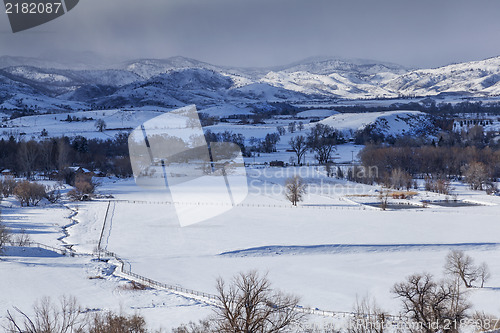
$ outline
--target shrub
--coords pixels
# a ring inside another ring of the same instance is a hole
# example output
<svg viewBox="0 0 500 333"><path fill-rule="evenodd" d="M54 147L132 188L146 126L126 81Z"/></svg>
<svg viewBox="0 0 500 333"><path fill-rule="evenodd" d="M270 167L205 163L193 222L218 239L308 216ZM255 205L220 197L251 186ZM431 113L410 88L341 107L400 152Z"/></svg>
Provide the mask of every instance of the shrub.
<svg viewBox="0 0 500 333"><path fill-rule="evenodd" d="M25 246L29 245L32 241L29 235L27 234L25 229L22 229L20 233L15 235L16 236L12 236L10 242L12 246L24 247Z"/></svg>
<svg viewBox="0 0 500 333"><path fill-rule="evenodd" d="M47 186L46 189L46 196L47 200L51 203L57 203L61 198L62 197L60 189L62 187L59 185L55 185L51 187Z"/></svg>
<svg viewBox="0 0 500 333"><path fill-rule="evenodd" d="M33 183L25 180L17 184L13 192L16 197L20 202L22 206L26 205L27 206L34 205L32 206L37 206L39 202L47 196L46 190L45 186L37 183Z"/></svg>
<svg viewBox="0 0 500 333"><path fill-rule="evenodd" d="M12 178L6 178L5 180L1 181L0 182L0 194L4 196L6 198L13 194L14 190L15 186L16 188L17 182Z"/></svg>
<svg viewBox="0 0 500 333"><path fill-rule="evenodd" d="M97 185L93 180L91 175L85 175L81 174L76 176L75 181L75 188L68 192L68 195L71 200L78 201L83 201L88 200L92 197L95 192Z"/></svg>

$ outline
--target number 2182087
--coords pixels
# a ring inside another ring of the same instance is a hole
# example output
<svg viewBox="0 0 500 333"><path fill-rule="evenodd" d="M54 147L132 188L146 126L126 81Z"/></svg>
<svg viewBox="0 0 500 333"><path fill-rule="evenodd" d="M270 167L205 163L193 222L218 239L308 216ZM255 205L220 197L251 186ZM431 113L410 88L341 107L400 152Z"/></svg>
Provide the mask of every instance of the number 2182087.
<svg viewBox="0 0 500 333"><path fill-rule="evenodd" d="M26 3L28 2L22 3L12 3L6 2L6 13L9 14L57 14L62 8L62 3L55 3L57 2L51 3Z"/></svg>

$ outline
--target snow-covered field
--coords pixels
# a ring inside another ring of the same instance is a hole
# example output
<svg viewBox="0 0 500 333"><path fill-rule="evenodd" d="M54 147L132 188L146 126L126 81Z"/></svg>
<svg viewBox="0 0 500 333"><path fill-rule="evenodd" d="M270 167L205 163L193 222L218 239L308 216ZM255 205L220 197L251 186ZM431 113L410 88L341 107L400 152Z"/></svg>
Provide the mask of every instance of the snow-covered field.
<svg viewBox="0 0 500 333"><path fill-rule="evenodd" d="M474 289L469 292L474 308L496 315L500 315L500 265L498 258L500 251L498 215L500 198L469 190L459 183L453 184L459 199L478 202L484 205L458 208L435 207L385 211L362 205L351 195L366 194L376 197L378 188L324 177L322 168L304 167L300 168L248 168L250 194L242 204L228 212L192 226L181 228L177 220L174 206L165 202L169 200L168 193L142 189L136 186L132 180L107 179L98 190L103 194L112 194L114 198L61 206L22 208L11 197L2 203L2 217L7 226L18 232L23 228L36 241L58 247L67 243L84 256L64 257L50 251L10 248L0 262L0 279L8 282L0 284L0 317L14 305L26 309L39 297L50 294L54 299L63 294L75 295L85 307L140 312L156 327L170 328L181 323L203 318L210 314L210 307L199 302L157 290L135 291L126 289L126 281L111 274L112 268L89 255L97 246L109 202L109 211L101 246L120 255L127 269L153 280L215 294L215 279L220 276L228 278L239 272L254 269L268 273L272 283L280 289L300 295L303 306L335 311L351 311L356 298L371 295L388 312L398 314L399 303L390 293L391 286L413 273L429 272L438 277L442 276L445 256L450 249L462 249L479 262L486 261L490 268L492 277L484 289ZM282 185L286 177L295 173L301 174L311 186L304 202L294 209L284 197ZM420 190L414 201L444 199L445 197ZM58 240L63 235L62 228L72 223L70 216L79 223L67 228L69 236ZM194 203L185 202L186 208ZM327 322L335 319L322 318Z"/></svg>
<svg viewBox="0 0 500 333"><path fill-rule="evenodd" d="M34 139L40 139L41 130L45 129L49 137L74 136L84 136L88 138L94 138L107 139L112 138L118 133L124 131L128 131L133 128L152 118L162 114L167 110L156 107L154 111L149 108L131 111L125 110L113 110L91 111L39 115L18 118L2 122L3 128L0 128L0 136L7 138L12 135L17 138ZM98 119L102 119L106 125L106 130L102 132L97 131L95 124ZM65 121L69 116L80 120L71 122ZM88 120L82 120L85 116Z"/></svg>
<svg viewBox="0 0 500 333"><path fill-rule="evenodd" d="M424 131L433 126L427 114L416 111L396 111L342 114L335 111L322 109L314 109L298 113L296 117L274 117L267 120L262 124L238 124L222 122L212 126L206 126L205 129L217 133L228 131L243 135L248 142L251 137L263 139L267 134L278 132L277 127L281 126L285 128L286 134L281 137L277 149L285 152L289 147L288 143L291 137L298 135L306 135L308 130L315 125L318 119L322 119L321 123L331 126L341 131L349 140L357 130L361 130L368 125L374 125L381 134L394 136L407 135L420 130ZM76 136L82 136L89 138L109 139L121 132L127 132L149 120L171 110L157 107L143 107L132 109L120 109L48 114L22 117L11 120L5 120L0 123L0 138L8 139L11 135L18 139L28 140L32 139L39 140L42 132L45 128L47 137ZM241 114L250 114L249 110L245 108L219 106L201 110L199 112L218 117L224 117ZM297 128L300 121L304 125L302 130L297 129L293 134L288 131L288 125L294 122ZM96 128L96 120L102 120L106 123L102 132ZM67 121L69 117L76 120Z"/></svg>
<svg viewBox="0 0 500 333"><path fill-rule="evenodd" d="M71 247L79 255L72 258L49 249L7 247L6 256L0 258L0 281L8 281L0 284L0 325L7 311L16 306L28 311L35 299L48 295L55 299L62 295L75 295L82 305L90 309L139 312L156 328L168 328L207 317L211 312L211 305L162 290L131 290L128 280L113 273L116 262L101 263L93 254L101 240L101 248L118 254L125 262L124 269L160 282L214 294L216 277L229 278L239 272L255 269L268 275L273 284L280 289L300 295L302 306L333 311L350 312L357 297L372 296L388 313L399 314L399 303L390 292L392 286L412 273L429 272L439 278L443 276L444 258L451 248L464 250L479 263L484 261L489 265L492 277L485 288L468 291L475 308L500 317L500 269L499 212L500 198L469 190L461 183L452 184L457 198L481 204L468 207L421 207L421 200L445 200L445 196L420 191L410 202L415 208L383 211L365 204L377 202L379 187L358 184L326 177L322 167L271 168L263 163L274 161L294 162L295 154L289 151L289 140L295 135L305 135L317 122L308 122L314 118L325 118L320 122L341 130L348 136L372 123L385 135L407 134L425 125L428 119L423 113L415 111L394 111L357 114L344 114L325 109L313 109L297 114L298 118L276 117L258 125L223 123L207 127L214 132L230 131L243 134L248 141L251 137L263 138L281 126L287 129L277 146L277 152L269 154L262 153L247 159L249 194L243 203L223 214L187 227L180 227L175 209L211 209L196 202L171 203L170 193L137 187L133 180L103 179L99 192L110 197L79 203L65 201L57 205L24 208L12 197L1 201L3 223L16 234L24 230L34 241L60 249ZM106 139L135 127L170 110L154 107L144 107L137 109L63 113L32 116L3 121L0 136L39 140L41 130L45 128L50 138L66 135ZM308 194L298 207L291 207L283 194L284 179L296 173L300 174L309 184ZM340 163L352 162L363 147L350 143L337 146L333 159ZM245 108L221 106L200 111L221 117L251 112ZM302 120L305 128L289 133L288 124ZM103 119L108 127L100 133L95 126L96 119ZM305 165L314 161L313 153L305 154ZM331 318L315 318L321 322L336 321ZM65 122L69 115L81 121ZM201 196L211 193L196 193Z"/></svg>

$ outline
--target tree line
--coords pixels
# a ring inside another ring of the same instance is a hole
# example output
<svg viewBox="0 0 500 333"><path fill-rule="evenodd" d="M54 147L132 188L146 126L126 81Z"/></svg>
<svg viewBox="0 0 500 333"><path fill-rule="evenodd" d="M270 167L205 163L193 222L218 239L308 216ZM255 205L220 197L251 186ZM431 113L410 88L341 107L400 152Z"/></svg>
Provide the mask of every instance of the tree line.
<svg viewBox="0 0 500 333"><path fill-rule="evenodd" d="M390 187L410 187L414 178L440 179L445 180L454 179L465 180L472 188L481 190L494 187L494 183L500 176L500 150L494 150L488 147L480 148L473 146L466 147L428 146L415 147L407 146L389 146L371 145L364 148L359 155L363 168L377 169L377 173L370 173L370 178L361 177L360 181L371 183L375 182L384 184Z"/></svg>
<svg viewBox="0 0 500 333"><path fill-rule="evenodd" d="M500 102L495 102L489 103L464 101L464 102L454 104L448 103L437 103L430 99L418 102L400 103L394 103L387 106L366 106L362 105L344 106L339 106L335 107L336 110L343 113L354 113L377 112L400 110L408 111L408 110L425 112L438 115L465 114L493 114L500 115Z"/></svg>
<svg viewBox="0 0 500 333"><path fill-rule="evenodd" d="M72 138L64 137L45 139L40 141L32 140L27 141L17 140L13 137L0 140L0 170L8 169L16 176L31 179L36 172L48 175L58 172L61 176L68 167L75 166L86 168L92 171L99 171L104 174L112 173L117 176L127 177L132 174L128 150L128 133L119 133L115 137L106 140L98 139L90 139L80 136Z"/></svg>

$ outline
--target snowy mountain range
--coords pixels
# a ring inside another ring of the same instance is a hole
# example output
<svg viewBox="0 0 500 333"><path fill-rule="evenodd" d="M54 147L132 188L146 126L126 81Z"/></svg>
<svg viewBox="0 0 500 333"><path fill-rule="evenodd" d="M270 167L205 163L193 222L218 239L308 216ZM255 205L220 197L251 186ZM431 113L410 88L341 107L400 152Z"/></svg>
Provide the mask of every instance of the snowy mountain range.
<svg viewBox="0 0 500 333"><path fill-rule="evenodd" d="M445 94L479 97L500 96L500 57L430 69L411 70L395 64L366 60L349 60L334 58L312 58L285 66L269 68L237 68L215 65L183 57L175 57L167 59L143 59L117 63L99 69L93 64L87 65L81 61L70 69L71 65L34 58L2 56L0 60L0 108L7 110L18 110L27 109L45 111L78 110L99 107L117 108L122 107L138 107L148 105L170 108L196 103L201 109L223 104L229 104L244 107L254 104L279 102L296 103L324 101L393 98L400 96L437 96Z"/></svg>

